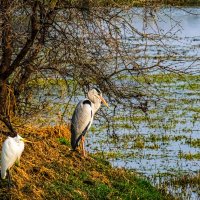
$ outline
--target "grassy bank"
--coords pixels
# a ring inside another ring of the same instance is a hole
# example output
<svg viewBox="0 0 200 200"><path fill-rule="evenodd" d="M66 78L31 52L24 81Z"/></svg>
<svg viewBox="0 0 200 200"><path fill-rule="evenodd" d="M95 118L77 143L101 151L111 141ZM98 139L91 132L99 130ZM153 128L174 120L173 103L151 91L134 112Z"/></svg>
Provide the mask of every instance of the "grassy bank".
<svg viewBox="0 0 200 200"><path fill-rule="evenodd" d="M24 137L33 142L32 144L26 144L21 160L20 166L14 166L12 170L12 183L13 185L10 191L7 190L7 181L1 181L0 187L0 199L52 199L111 199L152 199L174 199L162 193L155 188L147 181L139 176L138 174L121 169L112 168L108 162L90 154L87 158L83 158L78 152L71 152L69 142L70 134L68 128L65 126L58 126L56 127L49 127L37 129L29 128L29 134L26 132L22 134ZM5 138L1 137L1 143Z"/></svg>

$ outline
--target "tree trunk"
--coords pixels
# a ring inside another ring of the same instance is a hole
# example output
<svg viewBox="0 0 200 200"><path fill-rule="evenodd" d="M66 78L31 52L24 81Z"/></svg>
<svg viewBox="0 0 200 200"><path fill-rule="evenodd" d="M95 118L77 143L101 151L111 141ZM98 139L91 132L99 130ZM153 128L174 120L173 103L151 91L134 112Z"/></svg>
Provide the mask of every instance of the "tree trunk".
<svg viewBox="0 0 200 200"><path fill-rule="evenodd" d="M15 104L15 100L13 91L7 83L7 81L5 80L0 80L0 120L4 123L11 133L10 132L10 136L15 136L17 134L13 127L11 123L11 120L14 115Z"/></svg>

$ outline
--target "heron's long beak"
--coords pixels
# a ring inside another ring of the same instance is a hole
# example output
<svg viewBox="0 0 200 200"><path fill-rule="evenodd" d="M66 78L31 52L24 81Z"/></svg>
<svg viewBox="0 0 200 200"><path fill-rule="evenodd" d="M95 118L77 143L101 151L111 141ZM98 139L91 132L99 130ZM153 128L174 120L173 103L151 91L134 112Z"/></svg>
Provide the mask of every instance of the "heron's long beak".
<svg viewBox="0 0 200 200"><path fill-rule="evenodd" d="M34 143L30 141L23 138L21 139L20 140L27 143Z"/></svg>
<svg viewBox="0 0 200 200"><path fill-rule="evenodd" d="M103 104L109 108L108 104L102 96L98 95L98 97L103 103Z"/></svg>

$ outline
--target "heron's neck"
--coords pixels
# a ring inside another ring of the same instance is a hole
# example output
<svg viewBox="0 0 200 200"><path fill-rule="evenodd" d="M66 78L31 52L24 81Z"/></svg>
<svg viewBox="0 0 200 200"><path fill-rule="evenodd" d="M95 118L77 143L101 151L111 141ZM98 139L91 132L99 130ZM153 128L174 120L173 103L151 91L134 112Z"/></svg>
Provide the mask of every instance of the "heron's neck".
<svg viewBox="0 0 200 200"><path fill-rule="evenodd" d="M93 108L94 114L97 112L101 105L101 102L100 101L91 102L93 103Z"/></svg>

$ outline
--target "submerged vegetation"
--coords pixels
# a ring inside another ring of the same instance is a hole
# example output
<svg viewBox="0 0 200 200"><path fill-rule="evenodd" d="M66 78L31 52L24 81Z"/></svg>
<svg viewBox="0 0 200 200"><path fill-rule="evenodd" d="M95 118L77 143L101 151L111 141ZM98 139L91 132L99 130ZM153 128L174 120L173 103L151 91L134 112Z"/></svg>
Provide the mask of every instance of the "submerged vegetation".
<svg viewBox="0 0 200 200"><path fill-rule="evenodd" d="M187 160L191 160L195 159L200 160L200 153L182 153L182 151L179 155L180 158L183 158Z"/></svg>
<svg viewBox="0 0 200 200"><path fill-rule="evenodd" d="M151 103L146 113L135 110L131 116L127 117L120 113L112 117L113 121L108 127L117 127L117 131L109 137L100 138L99 144L96 144L94 151L103 157L110 160L114 166L124 166L128 168L135 169L149 177L152 183L173 192L174 196L180 197L180 199L198 199L200 194L198 185L199 179L199 160L200 162L199 147L200 142L199 135L199 109L198 105L200 100L199 97L199 75L178 74L172 73L155 74L144 77L136 76L135 79L140 79L139 82L147 80L151 83L159 87L160 91L164 90L164 92L158 94L162 102L158 105ZM102 132L106 132L105 124L96 131L97 138ZM120 79L134 79L131 76L125 75ZM108 144L110 148L107 148Z"/></svg>

